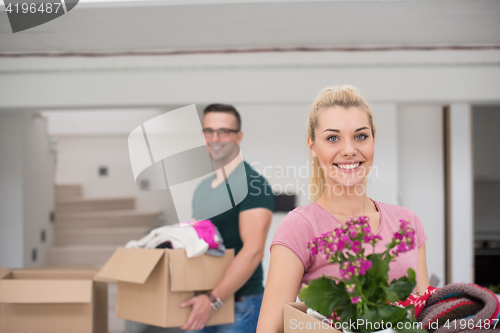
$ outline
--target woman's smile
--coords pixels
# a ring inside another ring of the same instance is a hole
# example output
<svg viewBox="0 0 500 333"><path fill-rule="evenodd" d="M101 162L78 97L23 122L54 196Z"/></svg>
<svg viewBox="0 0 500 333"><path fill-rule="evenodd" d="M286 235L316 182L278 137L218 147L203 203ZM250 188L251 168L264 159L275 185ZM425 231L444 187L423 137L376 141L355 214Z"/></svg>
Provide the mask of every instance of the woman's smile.
<svg viewBox="0 0 500 333"><path fill-rule="evenodd" d="M354 172L359 171L361 167L364 162L359 162L361 161L356 162L352 162L348 161L350 162L341 162L332 164L336 167L336 168L341 170L343 172Z"/></svg>

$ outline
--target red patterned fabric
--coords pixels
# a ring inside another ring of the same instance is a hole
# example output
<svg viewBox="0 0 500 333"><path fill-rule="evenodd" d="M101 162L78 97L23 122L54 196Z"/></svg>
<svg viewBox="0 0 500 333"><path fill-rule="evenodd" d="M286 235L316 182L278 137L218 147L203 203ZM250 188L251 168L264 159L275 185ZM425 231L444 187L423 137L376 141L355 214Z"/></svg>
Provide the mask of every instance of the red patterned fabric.
<svg viewBox="0 0 500 333"><path fill-rule="evenodd" d="M432 294L438 290L437 288L430 286L426 289L426 290L423 295L419 296L412 294L404 301L398 301L392 304L404 307L406 307L413 304L415 306L415 310L414 317L417 317L425 306L426 302Z"/></svg>

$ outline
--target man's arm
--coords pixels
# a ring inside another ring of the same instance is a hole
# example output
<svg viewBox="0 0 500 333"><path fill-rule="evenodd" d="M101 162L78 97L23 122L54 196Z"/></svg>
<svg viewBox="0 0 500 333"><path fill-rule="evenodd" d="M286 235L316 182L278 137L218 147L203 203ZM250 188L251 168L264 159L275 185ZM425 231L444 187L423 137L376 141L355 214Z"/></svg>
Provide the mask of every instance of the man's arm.
<svg viewBox="0 0 500 333"><path fill-rule="evenodd" d="M244 211L239 214L240 218L239 224L240 236L243 243L243 247L233 261L220 284L213 290L213 294L223 300L233 294L245 284L252 275L263 258L265 242L272 218L272 212L265 208L255 208Z"/></svg>
<svg viewBox="0 0 500 333"><path fill-rule="evenodd" d="M254 208L243 211L239 213L239 230L241 239L243 243L243 247L236 256L226 272L222 280L212 292L214 296L219 297L223 302L229 295L233 294L245 284L252 275L263 258L265 242L272 218L272 213L269 209L263 208ZM213 312L208 296L204 295L199 295L181 304L181 306L194 306L186 323L182 328L191 330L202 329Z"/></svg>

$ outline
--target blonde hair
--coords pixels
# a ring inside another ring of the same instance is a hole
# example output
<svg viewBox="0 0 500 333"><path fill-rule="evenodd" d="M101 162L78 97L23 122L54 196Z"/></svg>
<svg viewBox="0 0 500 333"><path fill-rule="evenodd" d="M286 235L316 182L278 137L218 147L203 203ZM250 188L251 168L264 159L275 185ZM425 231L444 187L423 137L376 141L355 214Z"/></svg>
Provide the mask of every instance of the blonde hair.
<svg viewBox="0 0 500 333"><path fill-rule="evenodd" d="M323 89L317 97L312 106L309 114L307 130L310 138L314 143L315 137L315 130L318 125L318 120L322 109L338 106L348 109L354 107L360 108L366 112L370 122L371 132L374 138L376 132L373 114L368 104L357 89L355 87L348 85L341 86L336 86ZM317 189L311 195L311 201L315 201L319 199L324 192L325 178L324 172L321 168L318 157L312 157L311 155L312 161L311 160L312 167L310 181L310 187L314 187Z"/></svg>

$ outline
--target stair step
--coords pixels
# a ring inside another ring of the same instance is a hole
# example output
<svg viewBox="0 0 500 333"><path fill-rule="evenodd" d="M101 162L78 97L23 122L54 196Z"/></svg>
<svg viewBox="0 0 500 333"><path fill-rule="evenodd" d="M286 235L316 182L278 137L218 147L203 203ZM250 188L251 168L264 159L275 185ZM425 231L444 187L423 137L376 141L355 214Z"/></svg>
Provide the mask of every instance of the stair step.
<svg viewBox="0 0 500 333"><path fill-rule="evenodd" d="M67 199L65 198L72 197L81 197L82 195L82 185L78 184L60 184L55 186L55 192L56 200Z"/></svg>
<svg viewBox="0 0 500 333"><path fill-rule="evenodd" d="M124 246L129 240L137 240L145 236L152 228L146 227L134 227L112 228L59 228L55 227L55 242L56 246L73 245L119 245Z"/></svg>
<svg viewBox="0 0 500 333"><path fill-rule="evenodd" d="M56 201L56 215L61 212L99 211L114 210L126 210L135 208L135 198L130 197L112 198L79 198L67 198L60 201Z"/></svg>
<svg viewBox="0 0 500 333"><path fill-rule="evenodd" d="M56 246L48 248L46 253L48 266L65 266L88 265L94 265L100 267L104 265L118 247L113 245L76 245L72 246Z"/></svg>
<svg viewBox="0 0 500 333"><path fill-rule="evenodd" d="M77 212L58 212L55 217L55 227L58 228L68 227L66 228L85 227L154 227L157 223L157 217L163 213L159 211L151 212L146 212L127 210L115 210L117 211Z"/></svg>

